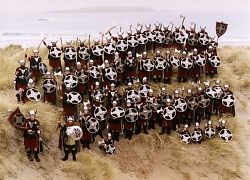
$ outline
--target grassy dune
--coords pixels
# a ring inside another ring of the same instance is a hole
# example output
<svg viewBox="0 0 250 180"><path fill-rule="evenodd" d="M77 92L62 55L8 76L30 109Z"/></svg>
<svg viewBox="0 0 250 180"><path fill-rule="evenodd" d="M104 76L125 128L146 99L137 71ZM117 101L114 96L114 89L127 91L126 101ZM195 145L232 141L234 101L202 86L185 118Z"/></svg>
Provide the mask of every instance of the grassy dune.
<svg viewBox="0 0 250 180"><path fill-rule="evenodd" d="M238 110L248 116L250 116L247 109L249 99L248 90L250 86L250 47L234 47L226 46L219 49L218 54L222 61L221 65L218 69L219 74L213 79L202 77L201 82L209 80L213 85L214 80L219 79L225 84L229 84L232 91L235 92L237 100L236 109L236 117L229 117L225 114L221 117L227 119L227 125L234 134L234 138L232 142L224 143L218 137L203 141L201 145L194 143L187 145L181 144L178 139L175 132L171 132L171 136L159 136L160 129L153 131L148 135L141 134L133 137L131 141L125 140L122 134L120 143L116 143L117 153L113 156L104 156L98 149L96 144L91 144L91 151L83 151L77 154L77 162L69 161L65 162L61 162L62 154L57 147L58 133L56 130L56 123L60 113L57 107L41 102L21 104L16 104L16 97L14 96L13 83L14 71L19 65L18 61L24 58L24 50L19 46L10 46L0 51L0 77L0 115L2 123L0 123L0 165L0 179L7 179L20 178L21 173L18 169L37 172L42 175L40 179L57 179L55 178L67 179L67 174L76 179L119 179L119 177L134 179L155 179L150 175L154 174L157 167L163 166L173 179L238 179L245 178L242 167L246 163L247 153L245 145L242 141L242 133L245 127L241 124L241 119L237 115ZM7 120L9 116L8 109L14 110L18 105L27 118L27 111L34 108L38 110L37 117L40 121L42 125L42 133L44 142L50 146L50 151L46 150L40 155L42 161L40 164L34 163L30 164L26 157L26 155L23 145L22 132L12 127ZM192 88L189 84L177 83L177 77L175 76L172 81L172 85L165 85L162 83L149 83L156 93L160 92L161 87L166 87L168 92L172 94L175 90L184 86L185 89ZM45 63L48 64L47 57L48 49L42 48L39 53ZM213 116L212 119L215 125L220 117ZM28 55L32 55L32 49L28 49ZM118 87L118 91L122 92L122 87ZM244 99L241 94L248 96ZM41 82L39 82L36 87L40 86ZM204 121L201 126L204 127ZM195 84L194 89L198 86ZM189 129L192 131L193 127Z"/></svg>

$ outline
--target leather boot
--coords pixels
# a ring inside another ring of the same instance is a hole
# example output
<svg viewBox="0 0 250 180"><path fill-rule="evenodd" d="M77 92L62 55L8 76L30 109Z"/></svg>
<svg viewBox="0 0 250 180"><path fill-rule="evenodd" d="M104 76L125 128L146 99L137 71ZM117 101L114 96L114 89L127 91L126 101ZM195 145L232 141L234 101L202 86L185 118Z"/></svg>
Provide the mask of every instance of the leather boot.
<svg viewBox="0 0 250 180"><path fill-rule="evenodd" d="M170 135L171 129L171 127L167 127L167 134Z"/></svg>
<svg viewBox="0 0 250 180"><path fill-rule="evenodd" d="M147 126L145 125L143 125L144 132L145 134L149 134L147 130Z"/></svg>
<svg viewBox="0 0 250 180"><path fill-rule="evenodd" d="M31 150L27 150L27 155L29 160L32 161L33 161L33 157L31 155L32 151Z"/></svg>
<svg viewBox="0 0 250 180"><path fill-rule="evenodd" d="M38 156L38 151L34 151L35 159L37 162L40 162L40 160Z"/></svg>
<svg viewBox="0 0 250 180"><path fill-rule="evenodd" d="M66 161L68 158L69 151L67 150L64 151L65 155L64 158L61 160Z"/></svg>
<svg viewBox="0 0 250 180"><path fill-rule="evenodd" d="M76 150L72 150L73 161L76 161Z"/></svg>
<svg viewBox="0 0 250 180"><path fill-rule="evenodd" d="M162 126L162 131L158 134L163 135L165 132L165 128L167 127Z"/></svg>
<svg viewBox="0 0 250 180"><path fill-rule="evenodd" d="M141 132L141 125L137 124L136 127L136 135L140 134Z"/></svg>

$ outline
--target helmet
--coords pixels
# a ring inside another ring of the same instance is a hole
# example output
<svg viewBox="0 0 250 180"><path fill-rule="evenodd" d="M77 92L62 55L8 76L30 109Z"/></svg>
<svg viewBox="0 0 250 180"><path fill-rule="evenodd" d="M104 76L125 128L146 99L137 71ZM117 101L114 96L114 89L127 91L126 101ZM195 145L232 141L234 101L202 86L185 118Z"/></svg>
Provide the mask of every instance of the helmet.
<svg viewBox="0 0 250 180"><path fill-rule="evenodd" d="M73 119L70 115L67 120L68 121L73 121Z"/></svg>
<svg viewBox="0 0 250 180"><path fill-rule="evenodd" d="M69 71L70 70L69 67L65 67L65 71Z"/></svg>
<svg viewBox="0 0 250 180"><path fill-rule="evenodd" d="M195 126L199 126L199 123L197 122L196 121Z"/></svg>
<svg viewBox="0 0 250 180"><path fill-rule="evenodd" d="M163 86L161 90L164 91L167 89L164 87Z"/></svg>
<svg viewBox="0 0 250 180"><path fill-rule="evenodd" d="M28 113L31 115L35 115L36 114L34 110L32 110Z"/></svg>
<svg viewBox="0 0 250 180"><path fill-rule="evenodd" d="M188 127L187 123L185 126L184 124L184 128L188 128Z"/></svg>
<svg viewBox="0 0 250 180"><path fill-rule="evenodd" d="M111 133L108 133L108 137L111 137Z"/></svg>

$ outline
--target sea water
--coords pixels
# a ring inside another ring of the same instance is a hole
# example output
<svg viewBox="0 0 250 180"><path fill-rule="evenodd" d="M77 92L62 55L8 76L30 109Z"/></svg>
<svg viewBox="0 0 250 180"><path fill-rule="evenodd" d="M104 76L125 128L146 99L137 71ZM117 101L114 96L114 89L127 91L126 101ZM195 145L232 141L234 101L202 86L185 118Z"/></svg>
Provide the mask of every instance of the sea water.
<svg viewBox="0 0 250 180"><path fill-rule="evenodd" d="M121 25L124 36L132 24L132 31L135 32L136 25L139 23L144 25L142 31L145 30L145 24L151 23L151 29L154 30L154 23L158 22L168 26L171 29L170 21L174 23L173 31L176 26L181 26L182 18L181 20L180 15L185 15L185 20L184 24L186 28L190 30L191 22L196 22L196 31L200 31L200 26L206 26L206 30L211 37L216 37L215 25L217 21L227 23L228 27L227 32L219 38L219 45L250 45L250 16L248 12L222 12L211 11L207 12L203 11L168 11L140 12L118 13L120 12L104 13L44 13L40 12L34 13L19 13L11 12L3 14L0 13L0 48L3 48L11 44L16 44L28 47L32 46L37 47L43 38L46 37L46 42L50 44L50 40L58 40L62 37L63 43L67 40L88 39L89 33L92 41L95 38L102 39L100 34L105 33L112 27L116 25L117 27L110 32L116 37Z"/></svg>

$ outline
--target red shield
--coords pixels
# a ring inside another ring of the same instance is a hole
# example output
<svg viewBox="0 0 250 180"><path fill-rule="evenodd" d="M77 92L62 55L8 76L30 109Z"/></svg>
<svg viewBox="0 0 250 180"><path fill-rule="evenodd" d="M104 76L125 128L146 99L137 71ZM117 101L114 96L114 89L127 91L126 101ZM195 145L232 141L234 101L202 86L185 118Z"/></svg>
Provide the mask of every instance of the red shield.
<svg viewBox="0 0 250 180"><path fill-rule="evenodd" d="M216 22L216 33L218 37L222 36L226 31L228 26L229 25L222 22Z"/></svg>
<svg viewBox="0 0 250 180"><path fill-rule="evenodd" d="M14 116L17 114L22 112L20 110L18 106L11 114L8 119L8 120L10 123L10 124L14 126L15 122L14 124Z"/></svg>

